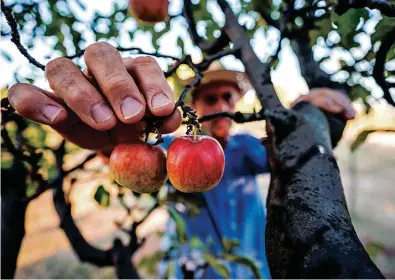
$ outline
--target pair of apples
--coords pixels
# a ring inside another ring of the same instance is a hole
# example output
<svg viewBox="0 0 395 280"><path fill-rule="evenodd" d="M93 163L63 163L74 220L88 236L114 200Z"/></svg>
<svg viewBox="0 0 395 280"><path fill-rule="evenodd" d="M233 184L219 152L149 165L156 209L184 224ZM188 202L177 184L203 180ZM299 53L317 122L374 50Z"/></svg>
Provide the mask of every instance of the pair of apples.
<svg viewBox="0 0 395 280"><path fill-rule="evenodd" d="M217 185L221 179L224 171L225 161L223 150L218 141L211 137L207 136L182 136L173 140L168 149L167 154L167 159L164 149L159 146L153 146L144 142L137 142L123 143L116 146L111 154L109 163L110 173L114 180L122 186L130 189L135 192L142 193L149 193L158 191L164 184L168 177L173 186L179 191L188 193L195 192L202 192L211 189Z"/></svg>

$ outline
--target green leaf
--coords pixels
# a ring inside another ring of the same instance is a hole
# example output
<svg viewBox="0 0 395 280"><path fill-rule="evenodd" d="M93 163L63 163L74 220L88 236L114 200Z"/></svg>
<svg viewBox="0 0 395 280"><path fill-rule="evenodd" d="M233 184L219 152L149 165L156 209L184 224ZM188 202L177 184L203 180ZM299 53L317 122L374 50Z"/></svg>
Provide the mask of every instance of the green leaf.
<svg viewBox="0 0 395 280"><path fill-rule="evenodd" d="M192 249L204 249L205 245L198 237L195 236L191 238L190 237L189 244Z"/></svg>
<svg viewBox="0 0 395 280"><path fill-rule="evenodd" d="M353 38L357 34L356 30L358 26L361 21L361 19L366 20L369 16L368 10L362 9L350 9L344 14L340 16L336 13L332 13L330 18L333 24L337 26L336 30L339 34L342 42L345 47L350 48L358 45Z"/></svg>
<svg viewBox="0 0 395 280"><path fill-rule="evenodd" d="M366 97L370 96L370 91L369 91L364 87L359 84L357 84L353 86L350 91L350 96L352 100L355 100L360 98L364 100Z"/></svg>
<svg viewBox="0 0 395 280"><path fill-rule="evenodd" d="M94 195L94 199L100 206L104 207L108 207L110 204L110 194L101 184L97 189Z"/></svg>
<svg viewBox="0 0 395 280"><path fill-rule="evenodd" d="M394 19L389 17L383 16L383 18L377 25L375 29L375 31L372 35L371 40L372 40L372 44L376 43L377 41L381 41L382 38L395 27L395 21Z"/></svg>
<svg viewBox="0 0 395 280"><path fill-rule="evenodd" d="M374 132L395 132L395 130L393 129L374 129L370 130L365 130L360 133L350 147L351 152L353 152L361 145L362 145L369 135L370 134Z"/></svg>
<svg viewBox="0 0 395 280"><path fill-rule="evenodd" d="M185 55L184 48L184 42L181 37L178 37L177 42L177 44L181 49L183 57Z"/></svg>
<svg viewBox="0 0 395 280"><path fill-rule="evenodd" d="M365 130L360 133L355 140L351 145L350 148L351 152L353 152L359 147L362 145L369 135L370 134L376 131L377 130Z"/></svg>
<svg viewBox="0 0 395 280"><path fill-rule="evenodd" d="M184 220L181 216L177 211L176 209L170 206L169 205L168 209L170 216L174 221L176 225L176 230L178 242L182 243L181 244L186 242L187 238L186 235L186 226Z"/></svg>
<svg viewBox="0 0 395 280"><path fill-rule="evenodd" d="M28 143L34 147L37 148L44 148L46 144L47 132L47 131L43 129L43 127L39 124L31 122L29 122L29 126L24 130L22 134L25 139L27 139Z"/></svg>
<svg viewBox="0 0 395 280"><path fill-rule="evenodd" d="M204 256L204 260L219 274L225 278L228 279L230 278L230 273L228 269L224 264L220 263L218 259L214 256L210 254L205 254Z"/></svg>
<svg viewBox="0 0 395 280"><path fill-rule="evenodd" d="M371 258L377 258L375 257L381 253L385 253L386 251L386 249L383 244L375 242L370 242L364 245L365 249Z"/></svg>
<svg viewBox="0 0 395 280"><path fill-rule="evenodd" d="M174 274L174 269L175 271L174 266L175 266L174 261L170 261L165 274L165 279L167 279L171 278Z"/></svg>
<svg viewBox="0 0 395 280"><path fill-rule="evenodd" d="M231 262L240 264L249 268L250 268L251 271L257 279L261 279L263 278L260 271L258 267L254 261L246 257L244 257L239 255L235 255L225 254L223 258Z"/></svg>
<svg viewBox="0 0 395 280"><path fill-rule="evenodd" d="M332 26L331 21L327 18L315 22L315 25L318 27L315 29L313 29L309 31L310 45L311 46L315 45L318 37L327 37L328 33L332 30Z"/></svg>
<svg viewBox="0 0 395 280"><path fill-rule="evenodd" d="M139 269L143 269L151 275L154 275L156 272L158 263L162 260L165 255L165 252L163 251L157 251L151 255L146 256L141 259L140 262L138 262L137 266Z"/></svg>
<svg viewBox="0 0 395 280"><path fill-rule="evenodd" d="M387 61L389 61L393 59L395 59L395 45L393 45L387 55Z"/></svg>
<svg viewBox="0 0 395 280"><path fill-rule="evenodd" d="M233 249L236 247L238 247L240 245L240 241L236 239L232 239L222 238L222 243L226 253L227 253L231 254Z"/></svg>
<svg viewBox="0 0 395 280"><path fill-rule="evenodd" d="M188 210L189 210L188 212L189 216L194 217L195 217L200 214L200 210L199 206L193 203L185 202L186 205Z"/></svg>

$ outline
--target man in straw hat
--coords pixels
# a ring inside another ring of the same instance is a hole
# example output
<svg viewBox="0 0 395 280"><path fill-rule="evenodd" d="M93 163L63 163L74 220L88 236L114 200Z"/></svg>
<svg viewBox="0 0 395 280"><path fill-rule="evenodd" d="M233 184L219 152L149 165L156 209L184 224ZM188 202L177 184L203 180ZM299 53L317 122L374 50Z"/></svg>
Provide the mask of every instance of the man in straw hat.
<svg viewBox="0 0 395 280"><path fill-rule="evenodd" d="M206 192L198 194L184 194L184 197L203 202L198 215L189 212L187 208L178 210L186 221L188 238L198 237L210 250L214 254L224 252L219 238L235 239L239 240L239 245L233 249L233 254L245 256L256 261L263 278L271 278L266 259L264 234L266 222L264 200L261 196L257 182L256 176L269 172L265 148L258 139L248 134L237 134L231 135L232 120L228 118L218 118L202 123L203 132L215 138L222 145L225 155L225 171L220 183L214 188ZM192 106L200 117L206 115L225 111L234 113L236 102L242 98L250 87L245 73L223 69L222 65L217 62L210 67L206 72L200 85L192 90ZM324 110L336 114L340 113L349 119L354 117L354 112L348 99L338 92L326 88L312 90L309 94L301 97L295 102L306 101L310 102ZM184 258L176 257L180 262L176 266L175 277L183 277L182 267L192 269L199 265L199 254L188 244L179 249ZM254 278L252 271L245 266L234 263L226 263L230 272L230 278ZM216 278L221 277L214 268L196 269L195 278ZM164 240L171 238L172 232L171 228L175 229L171 220ZM166 149L174 138L166 135L164 145ZM191 83L192 79L185 80L185 84ZM172 242L163 242L169 245ZM170 190L176 191L170 186Z"/></svg>
<svg viewBox="0 0 395 280"><path fill-rule="evenodd" d="M155 59L151 57L122 58L116 48L104 41L89 45L84 54L87 70L82 72L71 60L64 58L57 58L46 64L45 71L51 90L47 90L28 84L18 83L8 89L8 100L17 113L28 119L51 127L69 141L83 148L100 151L108 155L117 143L139 139L146 126L143 119L146 114L165 118L160 129L163 134L174 132L181 125L181 113L175 109L175 96ZM264 207L258 194L255 176L268 171L267 164L264 160L266 152L257 139L248 135L230 135L231 120L226 119L216 119L203 124L204 131L216 138L224 148L226 160L225 173L219 185L214 189L204 194L206 205L202 207L197 219L186 217L190 235L197 235L204 243L209 236L215 239L219 236L239 239L240 243L235 252L242 255L253 257L260 262L262 275L269 277L264 250ZM193 91L192 105L200 116L221 111L234 111L236 101L244 95L243 74L224 70L208 71L202 84ZM342 113L348 118L352 117L353 112L348 100L339 93L326 89L318 89L299 99L308 101L325 110L335 113ZM242 266L232 265L231 277L247 277L251 274ZM203 277L218 277L210 267L204 271ZM220 243L217 239L210 249L217 250Z"/></svg>

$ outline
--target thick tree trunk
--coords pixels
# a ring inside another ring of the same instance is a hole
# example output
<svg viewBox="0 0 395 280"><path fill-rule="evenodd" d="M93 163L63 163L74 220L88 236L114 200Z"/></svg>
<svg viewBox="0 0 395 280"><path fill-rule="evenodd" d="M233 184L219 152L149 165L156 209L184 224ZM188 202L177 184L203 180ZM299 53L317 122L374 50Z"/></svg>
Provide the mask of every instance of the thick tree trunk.
<svg viewBox="0 0 395 280"><path fill-rule="evenodd" d="M332 153L332 148L328 121L322 112L308 103L302 103L295 106L296 113L291 112L287 117L282 113L270 117L269 133L271 128L275 130L271 143L267 143L269 154L269 159L272 170L272 177L267 202L266 248L270 270L273 278L384 278L381 273L370 259L354 230L347 207L338 168Z"/></svg>
<svg viewBox="0 0 395 280"><path fill-rule="evenodd" d="M28 204L28 201L20 200L24 196L26 180L26 171L22 163L17 163L10 169L6 170L2 170L1 208L1 279L13 278L16 270L17 261L20 249L25 233L25 215Z"/></svg>

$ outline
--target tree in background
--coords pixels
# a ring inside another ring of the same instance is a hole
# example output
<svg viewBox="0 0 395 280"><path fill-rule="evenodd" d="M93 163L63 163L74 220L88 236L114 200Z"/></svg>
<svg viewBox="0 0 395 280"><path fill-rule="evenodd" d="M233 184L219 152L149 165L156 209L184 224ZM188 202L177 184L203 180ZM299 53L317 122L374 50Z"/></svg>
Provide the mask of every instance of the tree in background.
<svg viewBox="0 0 395 280"><path fill-rule="evenodd" d="M16 82L33 82L43 78L43 73L33 67L44 68L44 61L30 56L30 50L41 46L43 40L50 46L47 59L57 56L66 56L83 68L83 50L93 41L105 40L113 44L124 54L147 54L157 57L180 96L177 102L189 127L197 124L197 118L184 103L188 90L202 78L202 73L212 61L231 54L243 63L264 110L245 114L202 116L199 122L225 115L240 123L265 119L269 122L266 141L272 170L272 178L268 199L268 223L266 231L269 264L273 277L378 277L382 276L366 254L353 229L346 205L337 168L331 152L342 132L344 125L341 120L324 116L320 111L303 104L292 111L285 110L280 103L270 81L270 70L276 68L281 59L279 55L282 48L289 44L298 58L302 75L310 88L325 86L342 90L353 100L361 100L369 111L369 99L376 99L371 86L373 79L383 92L383 97L389 104L395 105L389 90L395 86L393 64L395 56L394 36L395 32L394 16L395 8L391 1L232 1L232 9L223 1L193 1L185 1L166 21L154 25L137 22L127 14L127 1L113 2L109 11L104 14L87 11L83 1L8 1L2 4L2 11L9 25L2 24L2 36L10 38L33 65L30 71L15 71ZM80 260L100 266L115 266L119 277L138 278L138 270L130 262L130 257L144 243L136 236L136 229L156 207L166 207L171 217L176 221L178 237L173 248L189 242L191 247L204 251L204 247L197 239L185 240L185 226L172 205L174 201L185 204L192 214L199 211L199 206L177 194L163 193L141 196L119 189L117 196L128 214L134 217L136 210L125 202L125 196L133 196L149 205L141 216L130 224L118 223L120 230L127 232L130 237L127 245L117 238L110 250L97 249L86 241L76 226L71 213L71 203L67 198L78 177L76 171L98 155L92 153L73 168L65 170L63 164L66 155L72 155L77 148L63 141L54 146L48 145L46 138L51 132L42 126L23 119L13 112L6 99L2 99L2 260L4 277L13 277L16 261L24 234L24 217L28 203L49 189L53 190L55 207L60 218L61 226ZM232 248L237 245L237 241L222 239L224 252L220 257L205 253L205 262L190 269L184 266L185 277L192 278L196 271L210 265L225 277L229 274L221 260L239 262L256 271L254 261L232 254ZM260 35L277 34L277 42L270 42L267 50L254 49L260 58L254 57L249 39ZM94 199L102 206L110 206L110 188L119 188L115 185L98 186ZM184 89L180 85L180 65L187 65L196 73L194 81ZM148 49L137 48L132 39L142 33L149 34L152 46ZM326 64L335 57L339 57L339 69L328 74ZM162 50L170 41L179 52L178 56L164 54ZM201 58L198 62L185 52L192 47ZM172 252L160 252L155 258L169 258ZM3 58L12 60L6 49L2 51Z"/></svg>

